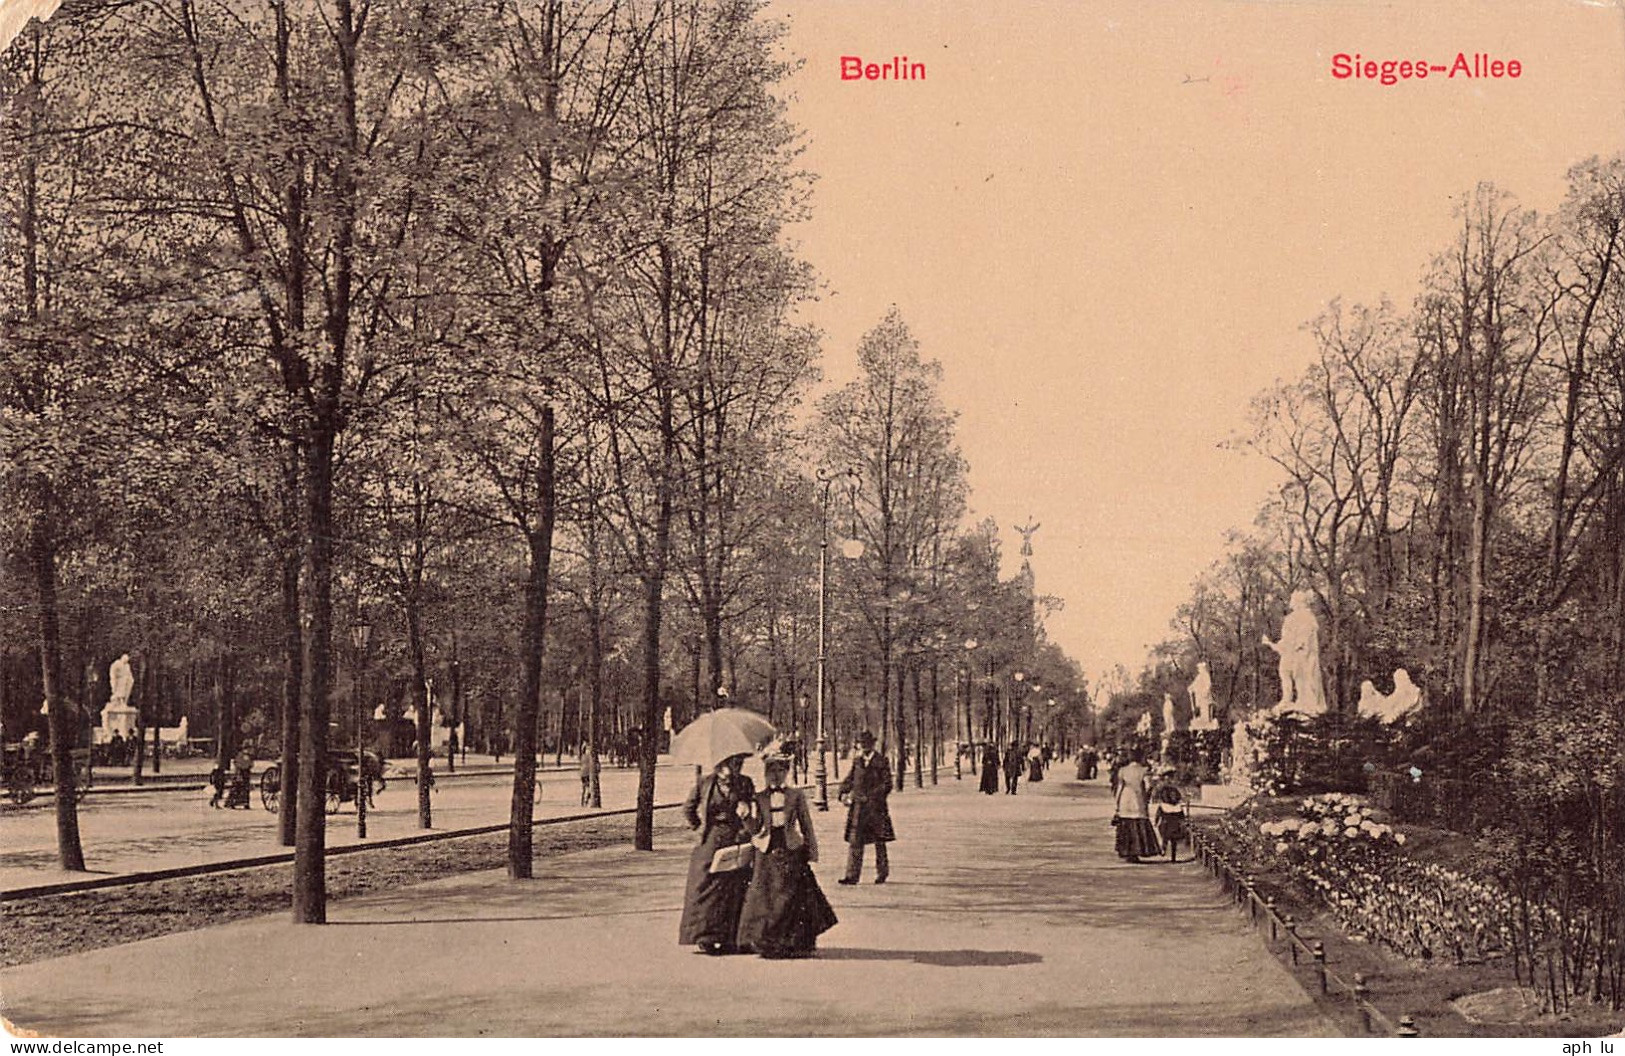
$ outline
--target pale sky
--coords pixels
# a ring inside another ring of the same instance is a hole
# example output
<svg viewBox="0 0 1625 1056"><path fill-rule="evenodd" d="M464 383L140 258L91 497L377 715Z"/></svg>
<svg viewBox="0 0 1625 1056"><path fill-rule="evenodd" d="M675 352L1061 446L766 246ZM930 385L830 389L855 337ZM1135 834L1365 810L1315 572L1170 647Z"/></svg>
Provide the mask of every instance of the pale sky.
<svg viewBox="0 0 1625 1056"><path fill-rule="evenodd" d="M1479 180L1492 180L1543 210L1560 202L1567 167L1589 155L1625 149L1625 7L1568 2L1378 4L1341 2L1062 3L953 0L774 0L769 12L791 20L790 47L806 64L793 80L792 116L807 132L806 166L818 174L811 219L794 233L829 289L810 317L826 331L825 368L832 385L854 376L856 342L896 302L928 357L940 359L971 471L973 514L998 519L1010 572L1020 545L1013 526L1037 519L1034 566L1039 589L1066 599L1049 632L1093 674L1118 661L1136 671L1199 573L1222 554L1225 529L1248 526L1275 479L1265 466L1217 446L1243 427L1250 396L1309 364L1313 348L1299 328L1330 300L1410 302L1425 261L1451 238L1453 202ZM1333 53L1451 63L1459 50L1521 60L1518 80L1433 79L1390 86L1331 78ZM842 82L841 55L882 63L899 54L927 64L925 81Z"/></svg>
<svg viewBox="0 0 1625 1056"><path fill-rule="evenodd" d="M0 49L4 49L31 17L49 17L60 4L61 0L0 0Z"/></svg>

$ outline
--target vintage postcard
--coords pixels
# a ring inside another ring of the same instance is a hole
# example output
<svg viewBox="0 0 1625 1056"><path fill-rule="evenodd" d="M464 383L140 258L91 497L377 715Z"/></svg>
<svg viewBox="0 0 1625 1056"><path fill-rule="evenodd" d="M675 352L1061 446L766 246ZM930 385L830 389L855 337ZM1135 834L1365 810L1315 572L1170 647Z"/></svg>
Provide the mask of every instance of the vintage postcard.
<svg viewBox="0 0 1625 1056"><path fill-rule="evenodd" d="M0 0L0 1005L15 1053L71 1039L124 1039L136 1054L198 1039L856 1038L1501 1038L1607 1056L1625 1020L1625 6L1602 0L1107 0Z"/></svg>

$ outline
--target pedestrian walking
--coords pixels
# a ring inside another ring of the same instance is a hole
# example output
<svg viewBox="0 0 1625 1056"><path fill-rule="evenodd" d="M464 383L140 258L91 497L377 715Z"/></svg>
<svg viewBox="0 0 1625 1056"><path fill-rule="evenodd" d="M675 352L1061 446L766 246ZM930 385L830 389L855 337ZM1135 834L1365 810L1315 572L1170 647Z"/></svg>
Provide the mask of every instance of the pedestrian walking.
<svg viewBox="0 0 1625 1056"><path fill-rule="evenodd" d="M999 755L995 745L988 743L983 746L983 752L981 762L982 769L979 789L983 794L992 795L997 793L999 786Z"/></svg>
<svg viewBox="0 0 1625 1056"><path fill-rule="evenodd" d="M245 746L234 756L234 772L230 788L224 805L230 809L241 808L250 810L250 798L252 783L253 753Z"/></svg>
<svg viewBox="0 0 1625 1056"><path fill-rule="evenodd" d="M892 777L887 760L874 751L875 737L870 731L863 731L857 737L858 754L854 756L838 789L838 799L849 806L844 839L848 845L847 872L838 882L844 885L858 884L861 874L865 845L875 845L875 884L885 883L889 875L889 861L887 843L895 839L888 803Z"/></svg>
<svg viewBox="0 0 1625 1056"><path fill-rule="evenodd" d="M680 945L697 945L701 951L712 955L735 952L740 913L750 878L754 848L748 841L754 829L748 826L757 796L753 782L739 771L747 756L740 754L723 759L691 790L684 804L684 815L691 828L699 831L699 842L691 854L678 940Z"/></svg>
<svg viewBox="0 0 1625 1056"><path fill-rule="evenodd" d="M1188 841L1187 828L1187 810L1182 792L1174 779L1174 767L1165 766L1159 769L1148 796L1150 818L1162 852L1167 853L1171 862L1177 862L1178 843Z"/></svg>
<svg viewBox="0 0 1625 1056"><path fill-rule="evenodd" d="M1018 782L1025 765L1024 755L1020 749L1018 742L1012 740L1005 752L1002 761L1005 783L1005 794L1016 795Z"/></svg>
<svg viewBox="0 0 1625 1056"><path fill-rule="evenodd" d="M1029 748L1026 756L1027 770L1027 778L1030 783L1043 781L1045 762L1042 750L1035 744Z"/></svg>
<svg viewBox="0 0 1625 1056"><path fill-rule="evenodd" d="M793 758L789 755L771 752L763 755L767 786L757 793L754 817L759 829L752 840L757 852L741 913L736 943L739 949L753 948L763 958L808 957L816 947L817 936L837 924L836 915L818 885L811 864L818 860L818 848L811 811L804 792L785 783Z"/></svg>
<svg viewBox="0 0 1625 1056"><path fill-rule="evenodd" d="M213 791L209 804L211 808L220 808L226 791L228 779L226 767L217 765L209 772L208 779Z"/></svg>
<svg viewBox="0 0 1625 1056"><path fill-rule="evenodd" d="M590 750L590 745L586 742L582 742L579 753L579 765L581 789L580 806L589 806L591 802L591 790L594 777L599 771L598 759Z"/></svg>
<svg viewBox="0 0 1625 1056"><path fill-rule="evenodd" d="M1144 763L1144 750L1136 746L1130 753L1129 762L1119 770L1112 824L1116 826L1115 850L1118 856L1130 862L1137 862L1144 857L1156 857L1159 852L1157 837L1149 818L1148 807L1149 773Z"/></svg>

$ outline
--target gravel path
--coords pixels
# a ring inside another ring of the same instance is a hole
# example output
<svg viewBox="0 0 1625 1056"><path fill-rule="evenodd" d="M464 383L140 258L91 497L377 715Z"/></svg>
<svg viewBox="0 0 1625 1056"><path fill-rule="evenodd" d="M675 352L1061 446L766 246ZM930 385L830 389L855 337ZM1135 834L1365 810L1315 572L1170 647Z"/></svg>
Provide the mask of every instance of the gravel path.
<svg viewBox="0 0 1625 1056"><path fill-rule="evenodd" d="M8 967L263 915L291 910L291 864L5 903L0 909L0 967ZM507 833L493 834L331 858L326 870L329 899L339 900L466 872L503 868L506 864ZM537 858L631 842L633 817L621 816L542 826L536 829L534 851ZM655 814L656 839L688 831L676 811L662 811Z"/></svg>

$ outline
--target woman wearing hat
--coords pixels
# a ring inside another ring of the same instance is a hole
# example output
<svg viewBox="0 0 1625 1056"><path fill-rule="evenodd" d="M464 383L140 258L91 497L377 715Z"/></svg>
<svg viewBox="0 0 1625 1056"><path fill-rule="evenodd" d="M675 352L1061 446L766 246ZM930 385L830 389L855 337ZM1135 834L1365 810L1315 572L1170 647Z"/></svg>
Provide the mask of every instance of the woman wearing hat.
<svg viewBox="0 0 1625 1056"><path fill-rule="evenodd" d="M737 944L740 949L752 947L764 958L806 956L815 948L817 936L837 924L837 917L818 885L810 863L817 861L818 848L810 809L804 792L786 784L791 757L774 751L763 756L767 787L757 794L755 822L759 827L752 841L758 853L740 917Z"/></svg>
<svg viewBox="0 0 1625 1056"><path fill-rule="evenodd" d="M752 848L749 838L756 799L754 784L740 770L747 756L741 753L718 762L713 771L691 790L683 808L690 827L700 831L699 843L692 852L679 934L679 945L696 945L707 954L733 953L740 912L751 875Z"/></svg>
<svg viewBox="0 0 1625 1056"><path fill-rule="evenodd" d="M1149 818L1148 805L1149 772L1144 763L1144 749L1135 746L1130 753L1130 761L1119 770L1115 792L1115 809L1112 822L1116 827L1116 854L1127 861L1138 862L1144 857L1156 858L1160 852L1157 836Z"/></svg>

